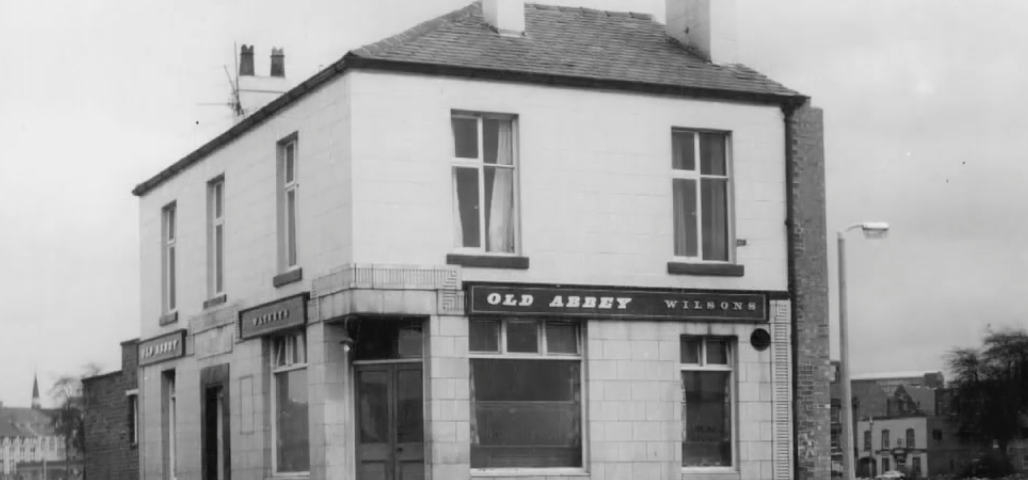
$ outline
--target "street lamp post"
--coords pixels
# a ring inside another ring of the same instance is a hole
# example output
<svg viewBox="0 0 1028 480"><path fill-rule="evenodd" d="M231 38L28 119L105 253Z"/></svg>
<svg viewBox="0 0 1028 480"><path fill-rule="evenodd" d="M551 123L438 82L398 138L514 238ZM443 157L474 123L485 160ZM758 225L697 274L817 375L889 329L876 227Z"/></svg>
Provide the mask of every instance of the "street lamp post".
<svg viewBox="0 0 1028 480"><path fill-rule="evenodd" d="M843 454L844 480L854 480L854 452L850 442L854 442L853 434L853 417L848 338L847 305L845 267L845 233L855 229L861 229L866 238L875 239L884 238L887 234L889 228L887 223L879 222L867 222L859 224L854 224L845 229L838 232L838 253L839 314L840 348L840 373L842 388L841 397L843 434L841 439Z"/></svg>

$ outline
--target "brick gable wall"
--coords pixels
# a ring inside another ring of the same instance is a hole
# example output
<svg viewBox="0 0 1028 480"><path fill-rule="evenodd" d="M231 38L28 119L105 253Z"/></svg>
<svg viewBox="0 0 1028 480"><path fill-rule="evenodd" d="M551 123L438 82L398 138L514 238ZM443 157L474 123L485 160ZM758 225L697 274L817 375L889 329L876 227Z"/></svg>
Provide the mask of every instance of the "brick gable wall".
<svg viewBox="0 0 1028 480"><path fill-rule="evenodd" d="M830 433L830 400L829 383L832 372L829 356L829 320L828 267L823 126L823 111L808 104L791 113L787 123L790 182L790 286L794 299L794 334L793 338L795 370L794 380L796 461L796 479L829 479L831 454Z"/></svg>
<svg viewBox="0 0 1028 480"><path fill-rule="evenodd" d="M86 451L84 464L85 478L92 479L121 480L138 480L139 461L137 448L131 443L129 402L125 392L137 388L137 366L136 341L122 343L122 371L83 380L83 390L86 402L85 421L85 439Z"/></svg>

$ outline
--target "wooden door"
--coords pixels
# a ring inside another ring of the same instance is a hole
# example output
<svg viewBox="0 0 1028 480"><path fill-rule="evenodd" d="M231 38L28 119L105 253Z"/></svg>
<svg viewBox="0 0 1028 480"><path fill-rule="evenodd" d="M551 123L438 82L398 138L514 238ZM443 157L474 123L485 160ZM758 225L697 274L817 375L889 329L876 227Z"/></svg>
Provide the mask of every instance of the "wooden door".
<svg viewBox="0 0 1028 480"><path fill-rule="evenodd" d="M356 400L358 480L422 480L425 472L424 457L423 381L421 363L400 363L356 366Z"/></svg>

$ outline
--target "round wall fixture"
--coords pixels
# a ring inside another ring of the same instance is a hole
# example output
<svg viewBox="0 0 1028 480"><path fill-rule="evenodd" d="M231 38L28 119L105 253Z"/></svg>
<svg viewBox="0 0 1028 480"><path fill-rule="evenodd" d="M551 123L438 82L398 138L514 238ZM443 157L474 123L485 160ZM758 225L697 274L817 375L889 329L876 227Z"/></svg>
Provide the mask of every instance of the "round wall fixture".
<svg viewBox="0 0 1028 480"><path fill-rule="evenodd" d="M764 351L771 345L771 338L769 332L765 329L760 328L752 332L750 339L751 344L757 351Z"/></svg>

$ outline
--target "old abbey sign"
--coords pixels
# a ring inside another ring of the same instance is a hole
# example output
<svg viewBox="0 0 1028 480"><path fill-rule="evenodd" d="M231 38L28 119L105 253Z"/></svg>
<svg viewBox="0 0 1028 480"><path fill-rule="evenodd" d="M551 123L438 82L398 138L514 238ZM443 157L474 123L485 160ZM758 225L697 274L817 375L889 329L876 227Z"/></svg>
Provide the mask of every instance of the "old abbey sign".
<svg viewBox="0 0 1028 480"><path fill-rule="evenodd" d="M760 322L767 322L767 296L762 293L711 292L691 291L657 291L562 287L471 285L469 289L469 314L583 316L598 318L608 317L649 319Z"/></svg>

